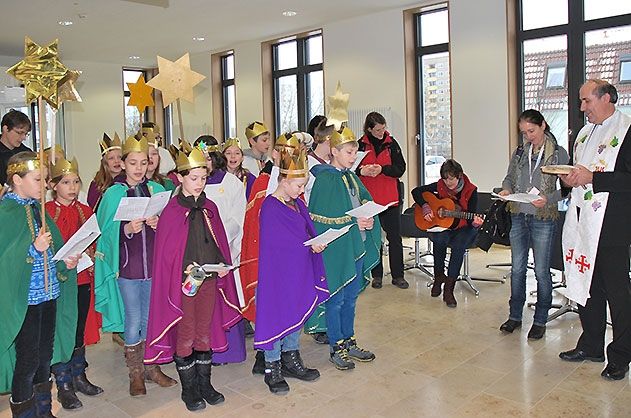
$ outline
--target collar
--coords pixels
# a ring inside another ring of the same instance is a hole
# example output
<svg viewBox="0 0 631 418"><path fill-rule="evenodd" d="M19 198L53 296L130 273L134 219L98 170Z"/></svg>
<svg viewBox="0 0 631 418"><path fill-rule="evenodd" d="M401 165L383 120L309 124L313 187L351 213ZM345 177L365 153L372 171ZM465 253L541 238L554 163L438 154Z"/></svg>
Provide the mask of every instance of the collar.
<svg viewBox="0 0 631 418"><path fill-rule="evenodd" d="M22 205L32 205L37 203L38 202L36 199L28 198L24 198L20 196L13 192L10 192L5 195L5 198L13 200L18 203Z"/></svg>

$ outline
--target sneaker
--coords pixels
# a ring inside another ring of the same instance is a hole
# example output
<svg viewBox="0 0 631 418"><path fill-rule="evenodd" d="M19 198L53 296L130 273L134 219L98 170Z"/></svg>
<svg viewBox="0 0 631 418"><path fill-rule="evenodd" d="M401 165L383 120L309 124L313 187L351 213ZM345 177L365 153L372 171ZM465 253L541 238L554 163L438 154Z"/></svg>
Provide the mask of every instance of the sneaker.
<svg viewBox="0 0 631 418"><path fill-rule="evenodd" d="M409 288L409 283L402 277L398 278L393 278L392 280L392 284L397 287L401 289L405 289Z"/></svg>
<svg viewBox="0 0 631 418"><path fill-rule="evenodd" d="M339 370L349 370L355 368L355 364L350 358L346 349L344 346L344 342L341 341L333 347L333 351L330 355L330 360L335 366Z"/></svg>
<svg viewBox="0 0 631 418"><path fill-rule="evenodd" d="M329 340L327 334L324 332L318 332L311 334L311 335L315 342L319 344L328 344L329 342Z"/></svg>
<svg viewBox="0 0 631 418"><path fill-rule="evenodd" d="M368 362L372 361L376 358L373 352L363 349L358 347L356 341L354 337L350 337L349 339L345 340L345 346L349 357L355 360L362 362Z"/></svg>

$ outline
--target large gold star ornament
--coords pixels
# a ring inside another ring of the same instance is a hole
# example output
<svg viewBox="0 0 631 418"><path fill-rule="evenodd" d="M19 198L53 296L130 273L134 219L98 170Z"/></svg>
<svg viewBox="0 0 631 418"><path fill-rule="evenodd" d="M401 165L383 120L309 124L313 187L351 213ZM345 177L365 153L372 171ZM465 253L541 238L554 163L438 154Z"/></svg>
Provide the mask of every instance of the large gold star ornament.
<svg viewBox="0 0 631 418"><path fill-rule="evenodd" d="M11 75L23 83L26 91L26 101L29 103L42 96L53 108L58 109L58 83L68 74L68 69L58 60L58 39L43 47L26 37L25 40L25 58L7 70L7 73Z"/></svg>
<svg viewBox="0 0 631 418"><path fill-rule="evenodd" d="M327 116L327 125L334 125L336 130L339 130L344 122L348 122L349 117L348 114L348 107L350 94L342 92L341 83L342 82L338 81L335 94L327 97L329 112Z"/></svg>
<svg viewBox="0 0 631 418"><path fill-rule="evenodd" d="M152 94L153 88L145 83L144 75L141 74L136 83L126 83L130 91L130 98L127 106L136 106L140 114L144 112L146 107L150 107L154 106L154 102Z"/></svg>
<svg viewBox="0 0 631 418"><path fill-rule="evenodd" d="M67 74L58 84L58 103L60 106L63 102L68 101L82 102L82 99L79 94L74 84L82 72L77 70L69 70Z"/></svg>
<svg viewBox="0 0 631 418"><path fill-rule="evenodd" d="M168 60L159 56L157 58L159 71L158 75L150 80L147 84L152 87L161 91L163 100L163 106L166 107L174 101L181 98L193 103L194 101L193 87L206 78L205 76L190 69L190 58L188 52L186 54L174 62Z"/></svg>

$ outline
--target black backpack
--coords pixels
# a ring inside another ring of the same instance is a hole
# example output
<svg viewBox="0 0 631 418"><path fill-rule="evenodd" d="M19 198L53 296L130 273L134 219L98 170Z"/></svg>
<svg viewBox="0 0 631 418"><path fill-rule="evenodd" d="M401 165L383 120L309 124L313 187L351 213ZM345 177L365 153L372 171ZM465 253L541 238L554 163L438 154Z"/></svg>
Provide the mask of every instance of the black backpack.
<svg viewBox="0 0 631 418"><path fill-rule="evenodd" d="M475 245L484 251L488 252L492 244L497 244L510 246L510 242L509 235L511 227L511 220L506 201L496 200L490 207L487 213L484 221L479 231Z"/></svg>

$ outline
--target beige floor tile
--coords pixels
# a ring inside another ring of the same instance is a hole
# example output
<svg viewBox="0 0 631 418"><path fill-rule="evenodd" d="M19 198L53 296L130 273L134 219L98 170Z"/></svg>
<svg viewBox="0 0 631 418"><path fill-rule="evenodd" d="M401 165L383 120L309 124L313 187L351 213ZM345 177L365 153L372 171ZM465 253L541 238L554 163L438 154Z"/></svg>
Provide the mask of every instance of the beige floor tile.
<svg viewBox="0 0 631 418"><path fill-rule="evenodd" d="M528 417L528 409L525 405L483 393L466 402L466 404L454 412L452 416L461 418L474 417L499 417L506 418Z"/></svg>
<svg viewBox="0 0 631 418"><path fill-rule="evenodd" d="M598 417L602 415L603 411L607 411L607 402L576 393L556 388L543 398L530 412L532 417L558 417L560 418L565 417L569 418L580 417Z"/></svg>

